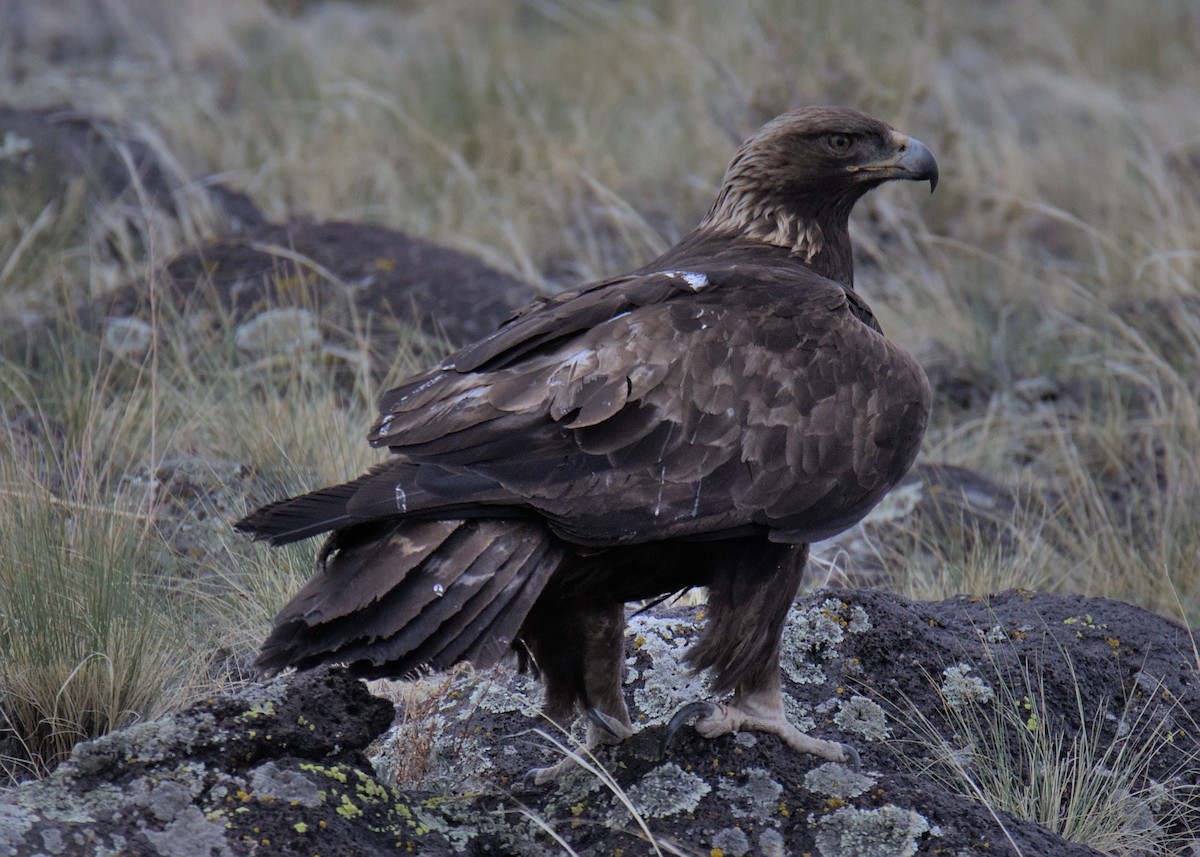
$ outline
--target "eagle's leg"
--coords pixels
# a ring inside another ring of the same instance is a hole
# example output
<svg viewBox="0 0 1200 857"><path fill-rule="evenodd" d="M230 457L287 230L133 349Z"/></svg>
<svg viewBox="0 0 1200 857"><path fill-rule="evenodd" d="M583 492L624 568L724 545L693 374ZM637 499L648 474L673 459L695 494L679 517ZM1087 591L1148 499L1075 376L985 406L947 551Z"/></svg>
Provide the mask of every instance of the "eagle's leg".
<svg viewBox="0 0 1200 857"><path fill-rule="evenodd" d="M858 751L851 745L815 738L801 731L785 718L782 695L777 678L774 689L757 688L747 692L738 689L731 705L703 701L687 704L677 712L664 730L662 749L664 753L675 732L692 716L698 715L694 727L699 734L710 739L745 729L775 734L794 750L834 761L849 763L857 771L862 766Z"/></svg>
<svg viewBox="0 0 1200 857"><path fill-rule="evenodd" d="M858 768L858 753L848 745L811 737L792 725L785 716L780 675L780 655L783 625L799 587L808 553L807 545L774 545L774 550L743 549L733 540L726 556L715 556L708 600L709 619L700 640L685 657L695 670L712 669L712 688L718 695L734 691L733 703L694 702L681 708L666 727L662 744L664 751L673 734L688 719L699 714L694 727L704 737L711 738L745 729L774 733L795 750L835 761L849 762Z"/></svg>
<svg viewBox="0 0 1200 857"><path fill-rule="evenodd" d="M526 622L525 639L544 679L546 699L543 713L565 730L579 711L586 716L586 747L590 750L602 745L620 743L633 733L632 725L622 690L624 663L624 605L620 603L593 603L572 599L557 602L552 608L539 611L533 622ZM551 766L530 771L526 779L540 785L554 780L575 762L569 757Z"/></svg>

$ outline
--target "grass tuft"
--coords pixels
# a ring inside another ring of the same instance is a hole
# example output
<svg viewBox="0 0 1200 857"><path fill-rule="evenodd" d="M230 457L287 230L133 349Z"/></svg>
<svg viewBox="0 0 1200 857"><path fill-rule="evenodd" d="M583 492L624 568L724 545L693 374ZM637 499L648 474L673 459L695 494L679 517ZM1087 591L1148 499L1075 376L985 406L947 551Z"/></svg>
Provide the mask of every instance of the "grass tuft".
<svg viewBox="0 0 1200 857"><path fill-rule="evenodd" d="M8 746L0 763L7 777L45 773L65 757L76 742L163 712L182 702L198 665L180 616L167 593L164 573L169 574L166 545L155 538L146 513L134 499L102 505L54 497L9 463L0 465L0 530L6 534L0 545L0 605L0 747Z"/></svg>
<svg viewBox="0 0 1200 857"><path fill-rule="evenodd" d="M1149 687L1132 697L1123 712L1087 711L1076 686L1074 710L1065 716L1052 710L1049 698L1060 697L1063 689L1047 689L1035 668L1029 665L1017 676L1002 676L998 669L971 694L956 693L931 678L940 699L939 710L929 714L913 703L895 705L896 715L917 736L912 746L896 745L899 758L912 770L948 790L986 805L1003 828L999 812L1036 823L1069 840L1111 855L1169 854L1185 844L1186 832L1200 822L1196 787L1188 773L1199 760L1193 758L1159 781L1150 776L1156 757L1174 742L1182 709L1175 701L1165 711L1147 701L1162 697L1161 688Z"/></svg>

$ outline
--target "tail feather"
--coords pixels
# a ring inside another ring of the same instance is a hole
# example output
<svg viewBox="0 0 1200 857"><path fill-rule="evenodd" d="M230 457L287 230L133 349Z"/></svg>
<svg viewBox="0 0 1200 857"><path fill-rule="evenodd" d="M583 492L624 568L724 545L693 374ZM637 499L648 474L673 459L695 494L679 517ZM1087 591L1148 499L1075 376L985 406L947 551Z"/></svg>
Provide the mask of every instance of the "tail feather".
<svg viewBox="0 0 1200 857"><path fill-rule="evenodd" d="M324 568L281 611L256 664L269 673L289 666L308 667L327 662L346 662L361 676L401 676L426 666L441 669L465 659L484 667L496 661L507 649L552 572L563 562L567 548L543 524L532 520L469 519L454 521L400 521L355 532L352 545L340 546Z"/></svg>
<svg viewBox="0 0 1200 857"><path fill-rule="evenodd" d="M263 506L235 523L235 527L275 546L287 544L327 532L365 523L394 519L398 516L413 515L452 517L466 508L487 507L490 514L513 514L513 508L520 505L505 489L492 479L469 473L450 470L439 466L392 459L377 465L353 480Z"/></svg>
<svg viewBox="0 0 1200 857"><path fill-rule="evenodd" d="M524 552L510 564L522 569L530 568L538 570L535 574L517 574L508 576L495 595L470 619L462 623L460 630L450 635L446 645L437 652L438 660L443 663L469 660L480 665L492 663L510 646L526 616L544 587L549 575L561 565L564 555L561 544L555 539L524 546L534 548ZM492 641L498 645L493 657L484 657L480 654Z"/></svg>
<svg viewBox="0 0 1200 857"><path fill-rule="evenodd" d="M363 611L371 609L411 577L410 570L421 571L429 558L455 536L461 525L460 521L424 521L419 524L390 521L359 526L336 534L331 541L336 552L280 611L275 620L277 625L298 620L311 627L330 625L345 616L360 622ZM430 581L430 591L436 581Z"/></svg>
<svg viewBox="0 0 1200 857"><path fill-rule="evenodd" d="M357 658L353 649L342 648L339 653L351 661L363 657L390 662L418 649L434 651L428 644L429 638L445 625L452 628L462 620L457 618L467 603L482 591L502 585L520 569L514 567L504 568L505 550L494 543L494 536L489 527L460 525L429 560L419 564L370 608L353 617L355 639L361 641Z"/></svg>
<svg viewBox="0 0 1200 857"><path fill-rule="evenodd" d="M456 612L435 628L425 625L432 631L414 648L404 633L373 648L372 659L383 662L379 667L369 667L361 661L355 669L370 678L409 674L425 666L443 670L461 661L469 661L479 668L491 666L509 651L518 631L551 574L559 567L565 555L565 546L539 525L537 538L529 539L529 533L517 534L519 542L509 546L515 549L504 557L503 563L486 581L485 585Z"/></svg>
<svg viewBox="0 0 1200 857"><path fill-rule="evenodd" d="M256 539L263 540L274 546L284 545L354 524L348 506L358 491L386 468L386 463L377 466L352 481L318 490L307 494L267 504L235 522L234 527L240 531L252 533Z"/></svg>

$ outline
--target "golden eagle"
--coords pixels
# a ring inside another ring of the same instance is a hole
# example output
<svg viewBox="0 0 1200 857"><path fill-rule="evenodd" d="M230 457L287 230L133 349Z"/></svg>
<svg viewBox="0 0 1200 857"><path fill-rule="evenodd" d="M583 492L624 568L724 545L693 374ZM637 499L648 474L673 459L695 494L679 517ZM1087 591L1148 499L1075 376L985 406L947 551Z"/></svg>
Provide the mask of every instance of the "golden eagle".
<svg viewBox="0 0 1200 857"><path fill-rule="evenodd" d="M545 714L562 724L586 712L589 744L619 741L633 732L622 692L625 604L698 586L708 589L708 619L687 659L692 669L711 670L712 691L734 694L730 704L697 703L683 711L708 738L746 727L775 733L796 749L834 760L857 760L852 747L807 736L785 720L779 678L780 633L800 583L810 542L832 536L861 520L907 471L920 446L932 399L928 381L914 359L884 337L868 306L853 289L849 213L862 194L891 179L937 182L937 164L926 146L861 111L816 106L786 113L764 126L737 150L709 214L678 244L640 270L557 295L523 310L495 332L383 395L369 442L393 455L352 481L263 507L235 525L277 545L328 532L315 576L281 611L256 663L266 671L340 661L362 677L399 677L464 661L487 667L512 650L545 681Z"/></svg>

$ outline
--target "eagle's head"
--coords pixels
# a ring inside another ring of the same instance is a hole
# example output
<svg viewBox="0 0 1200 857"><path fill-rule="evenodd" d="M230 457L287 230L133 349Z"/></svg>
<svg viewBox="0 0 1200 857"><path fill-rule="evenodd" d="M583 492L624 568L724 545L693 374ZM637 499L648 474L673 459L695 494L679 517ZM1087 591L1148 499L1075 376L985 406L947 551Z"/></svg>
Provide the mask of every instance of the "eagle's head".
<svg viewBox="0 0 1200 857"><path fill-rule="evenodd" d="M840 239L832 233L846 230L850 209L863 194L888 180L930 181L931 189L937 186L938 166L931 152L923 143L860 111L839 107L807 107L785 113L764 126L741 146L727 169L719 195L702 226L789 248L794 254L813 264ZM849 254L848 235L845 248L836 248L838 254Z"/></svg>

